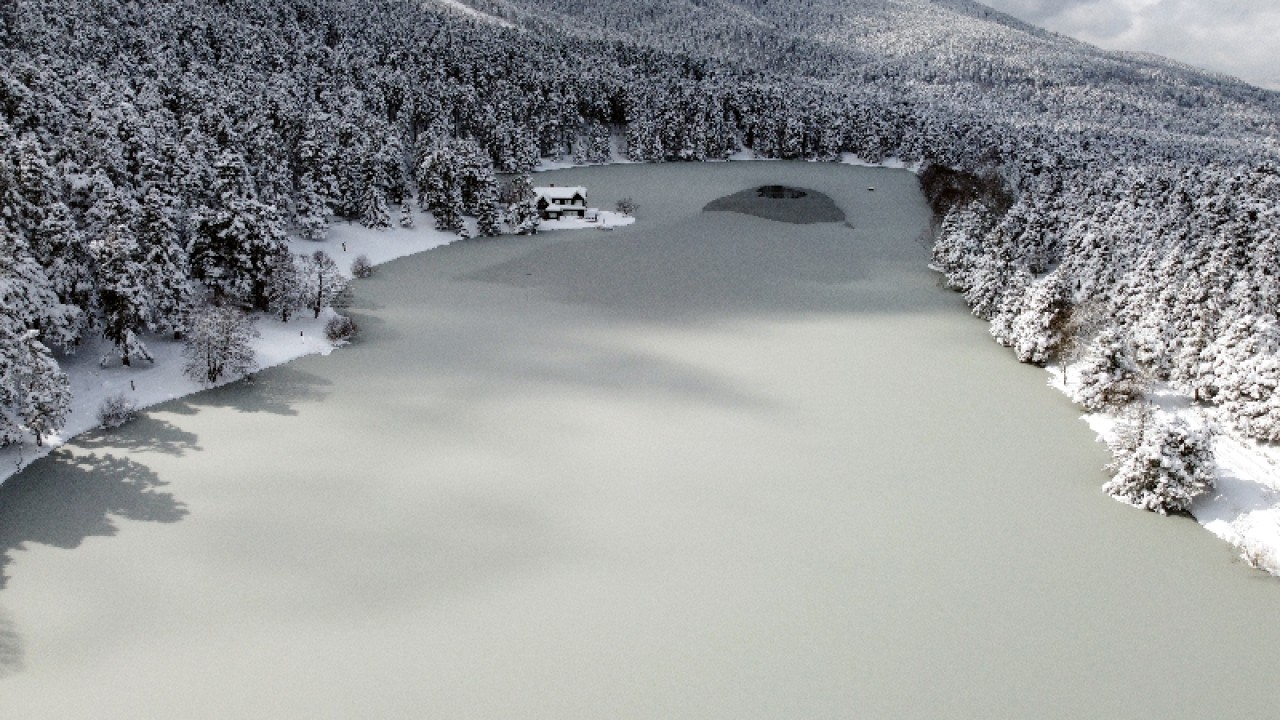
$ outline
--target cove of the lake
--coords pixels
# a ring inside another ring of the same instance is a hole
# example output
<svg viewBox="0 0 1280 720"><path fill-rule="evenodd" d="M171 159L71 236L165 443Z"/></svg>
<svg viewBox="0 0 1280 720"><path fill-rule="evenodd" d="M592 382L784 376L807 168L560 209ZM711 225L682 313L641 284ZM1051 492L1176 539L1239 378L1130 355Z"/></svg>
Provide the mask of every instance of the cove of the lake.
<svg viewBox="0 0 1280 720"><path fill-rule="evenodd" d="M1107 453L1040 369L1018 364L926 267L928 211L909 172L821 164L760 162L580 168L539 179L589 187L591 203L606 208L625 195L639 205L635 226L466 241L383 266L354 293L361 340L329 357L309 357L233 385L156 407L133 425L80 438L0 486L0 717L30 720L456 718L1148 718L1273 717L1280 707L1280 584L1233 562L1233 551L1188 519L1154 517L1110 500L1099 489ZM830 198L849 221L799 225L703 208L715 199L767 185L812 189Z"/></svg>

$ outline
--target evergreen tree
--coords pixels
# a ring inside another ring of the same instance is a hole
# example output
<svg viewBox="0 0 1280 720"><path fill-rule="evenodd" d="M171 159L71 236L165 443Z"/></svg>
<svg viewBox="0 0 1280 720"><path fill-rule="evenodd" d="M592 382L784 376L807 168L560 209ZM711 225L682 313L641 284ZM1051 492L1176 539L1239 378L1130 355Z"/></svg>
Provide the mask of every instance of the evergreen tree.
<svg viewBox="0 0 1280 720"><path fill-rule="evenodd" d="M64 307L73 314L65 332L70 339L59 344L65 347L78 341L88 325L98 315L98 294L96 289L92 255L82 232L77 228L71 210L61 202L56 202L47 209L44 219L35 231L32 246L34 256L41 258L49 288Z"/></svg>
<svg viewBox="0 0 1280 720"><path fill-rule="evenodd" d="M1109 328L1098 335L1089 345L1077 369L1079 382L1072 392L1072 399L1087 410L1095 412L1110 408L1121 407L1143 396L1146 383L1131 357L1126 342L1117 330Z"/></svg>
<svg viewBox="0 0 1280 720"><path fill-rule="evenodd" d="M226 297L256 309L267 309L266 286L270 279L271 263L279 249L285 246L285 234L277 209L254 199L252 185L245 173L242 160L235 153L225 152L220 158L217 170L218 181L215 187L215 206L206 208L197 214L191 255L192 275L213 289L216 298Z"/></svg>
<svg viewBox="0 0 1280 720"><path fill-rule="evenodd" d="M143 314L149 329L156 333L171 334L176 340L185 329L192 301L189 258L175 221L176 199L171 195L153 186L143 199L136 231L144 289L149 306Z"/></svg>
<svg viewBox="0 0 1280 720"><path fill-rule="evenodd" d="M152 355L137 335L146 319L151 304L145 286L145 272L140 260L140 251L128 227L113 224L104 236L90 243L99 276L100 305L104 316L103 335L119 353L123 364L128 367L135 356L153 362Z"/></svg>
<svg viewBox="0 0 1280 720"><path fill-rule="evenodd" d="M1026 293L1022 308L1014 321L1012 329L1012 344L1019 361L1043 365L1053 358L1065 340L1064 328L1069 317L1071 307L1068 294L1058 274L1052 273L1039 281Z"/></svg>
<svg viewBox="0 0 1280 720"><path fill-rule="evenodd" d="M1188 511L1194 498L1215 488L1212 446L1213 432L1207 427L1193 427L1177 416L1165 418L1156 416L1150 408L1144 406L1121 428L1118 440L1113 444L1114 462L1107 468L1114 473L1113 479L1104 485L1103 489L1117 499L1140 508L1164 514Z"/></svg>
<svg viewBox="0 0 1280 720"><path fill-rule="evenodd" d="M302 276L299 266L304 256L294 256L286 247L280 247L272 259L272 267L267 287L268 309L285 323L304 302Z"/></svg>
<svg viewBox="0 0 1280 720"><path fill-rule="evenodd" d="M43 444L45 436L55 433L61 428L69 411L71 399L70 385L67 376L59 368L47 347L39 341L37 330L22 330L14 317L0 308L0 447L21 442L25 433L31 432L38 446Z"/></svg>
<svg viewBox="0 0 1280 720"><path fill-rule="evenodd" d="M77 329L80 325L79 308L62 304L58 299L43 271L32 256L26 243L17 235L10 232L0 222L0 306L10 320L10 335L15 338L23 337L26 330L38 330L40 342L59 348L70 349L78 339Z"/></svg>
<svg viewBox="0 0 1280 720"><path fill-rule="evenodd" d="M378 229L390 227L391 219L386 196L387 182L378 170L377 163L367 161L365 179L361 188L359 204L360 222L366 227Z"/></svg>
<svg viewBox="0 0 1280 720"><path fill-rule="evenodd" d="M511 182L510 201L508 206L507 223L513 233L520 234L536 234L541 221L541 215L537 206L537 199L533 189L532 181L528 175L523 173L516 176Z"/></svg>
<svg viewBox="0 0 1280 720"><path fill-rule="evenodd" d="M331 207L313 176L308 173L300 181L296 196L296 214L295 221L298 233L302 238L310 240L323 240L327 235L330 224Z"/></svg>

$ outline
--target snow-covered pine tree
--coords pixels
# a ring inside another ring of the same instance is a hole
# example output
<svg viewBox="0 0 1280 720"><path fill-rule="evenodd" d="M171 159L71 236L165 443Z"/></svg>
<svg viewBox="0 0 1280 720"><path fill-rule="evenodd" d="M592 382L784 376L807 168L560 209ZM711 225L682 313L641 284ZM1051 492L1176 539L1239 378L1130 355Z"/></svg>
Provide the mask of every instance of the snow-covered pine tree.
<svg viewBox="0 0 1280 720"><path fill-rule="evenodd" d="M1031 288L1023 297L1022 307L1013 323L1012 332L1012 346L1019 361L1043 366L1053 358L1065 339L1064 330L1071 311L1071 305L1068 292L1057 273L1050 274L1034 282Z"/></svg>
<svg viewBox="0 0 1280 720"><path fill-rule="evenodd" d="M360 222L366 227L377 229L390 227L391 223L390 211L387 205L385 187L368 181L361 190L360 203Z"/></svg>
<svg viewBox="0 0 1280 720"><path fill-rule="evenodd" d="M482 236L491 237L501 234L502 213L494 191L491 190L479 204L477 217L478 231Z"/></svg>
<svg viewBox="0 0 1280 720"><path fill-rule="evenodd" d="M13 316L0 308L0 447L24 441L25 433L30 432L34 437L37 445L43 445L44 437L58 431L62 426L70 410L71 394L69 379L61 370L48 349L38 338L38 330L21 329Z"/></svg>
<svg viewBox="0 0 1280 720"><path fill-rule="evenodd" d="M95 259L95 267L98 273L98 287L103 318L103 337L108 340L119 354L123 365L130 366L133 358L138 358L153 361L153 357L137 334L143 326L151 305L145 282L146 273L140 261L140 251L130 228L116 224L108 227L105 235L90 242L90 250Z"/></svg>
<svg viewBox="0 0 1280 720"><path fill-rule="evenodd" d="M189 259L175 220L177 200L172 195L157 187L151 187L142 200L136 231L146 295L149 305L144 317L150 330L160 334L171 334L176 340L185 329L192 302Z"/></svg>
<svg viewBox="0 0 1280 720"><path fill-rule="evenodd" d="M528 174L522 173L513 178L510 189L510 204L508 205L507 222L512 232L519 234L536 234L541 221L541 215L538 209L536 196L533 191L533 183Z"/></svg>
<svg viewBox="0 0 1280 720"><path fill-rule="evenodd" d="M0 153L0 212L8 221L15 231L25 233L38 226L45 217L46 209L57 200L55 189L57 182L52 169L48 164L40 144L33 136L28 135L13 140L6 153ZM11 159L3 157L8 154Z"/></svg>
<svg viewBox="0 0 1280 720"><path fill-rule="evenodd" d="M216 300L226 297L257 309L267 309L266 287L269 280L272 259L285 243L285 234L278 210L255 199L252 184L245 172L243 160L235 153L227 151L220 156L217 168L218 181L215 188L215 206L204 209L196 214L191 256L192 275L214 290Z"/></svg>
<svg viewBox="0 0 1280 720"><path fill-rule="evenodd" d="M335 146L340 149L333 155L333 172L335 193L332 197L333 209L337 215L350 219L360 219L362 210L361 202L366 183L366 167L371 149L366 127L370 119L362 114L358 97L353 89L348 88L341 94L351 96L340 110L335 133Z"/></svg>
<svg viewBox="0 0 1280 720"><path fill-rule="evenodd" d="M465 224L462 211L463 201L462 189L459 183L455 182L445 187L443 194L439 195L440 200L435 206L433 213L436 219L436 229L455 233L462 235L465 231Z"/></svg>
<svg viewBox="0 0 1280 720"><path fill-rule="evenodd" d="M74 310L75 319L68 331L73 338L80 338L90 323L97 320L98 311L93 260L83 234L77 227L71 210L59 200L47 208L44 219L34 232L32 246L35 257L39 257L51 290L65 307Z"/></svg>
<svg viewBox="0 0 1280 720"><path fill-rule="evenodd" d="M419 199L422 209L433 214L436 230L459 232L462 228L462 199L459 161L448 144L427 149L417 167L416 176L420 192Z"/></svg>
<svg viewBox="0 0 1280 720"><path fill-rule="evenodd" d="M295 211L295 223L298 234L304 239L313 240L321 240L326 237L330 226L330 217L332 209L314 177L308 173L301 178L296 192Z"/></svg>
<svg viewBox="0 0 1280 720"><path fill-rule="evenodd" d="M70 349L77 342L81 311L77 308L60 302L43 271L33 257L25 241L15 233L10 231L0 221L0 307L11 320L10 334L17 338L28 329L38 329L40 342L61 349Z"/></svg>
<svg viewBox="0 0 1280 720"><path fill-rule="evenodd" d="M575 162L582 164L596 164L609 162L611 158L610 133L609 127L602 122L590 121L584 124L574 144L574 154Z"/></svg>
<svg viewBox="0 0 1280 720"><path fill-rule="evenodd" d="M300 267L305 256L295 255L283 246L277 249L271 260L271 270L267 284L268 310L278 317L283 322L287 322L304 302L302 278Z"/></svg>
<svg viewBox="0 0 1280 720"><path fill-rule="evenodd" d="M1237 428L1252 437L1269 442L1280 442L1280 322L1271 314L1260 316L1247 314L1231 322L1201 354L1198 377L1194 387L1197 393L1221 405Z"/></svg>
<svg viewBox="0 0 1280 720"><path fill-rule="evenodd" d="M1236 376L1221 396L1221 404L1233 424L1248 436L1270 443L1280 442L1280 354L1272 351L1258 353L1243 360L1234 368Z"/></svg>
<svg viewBox="0 0 1280 720"><path fill-rule="evenodd" d="M1188 511L1195 497L1215 488L1214 461L1212 449L1213 431L1207 424L1194 427L1178 416L1159 416L1150 406L1141 405L1119 430L1119 438L1111 445L1115 460L1107 468L1115 476L1102 487L1110 495L1133 506L1162 514Z"/></svg>
<svg viewBox="0 0 1280 720"><path fill-rule="evenodd" d="M983 238L992 231L990 211L980 202L974 201L963 205L957 204L947 211L938 230L932 252L933 264L944 272L948 287L965 292L977 282L976 271L986 261L983 254Z"/></svg>
<svg viewBox="0 0 1280 720"><path fill-rule="evenodd" d="M499 189L490 158L477 143L469 141L459 141L454 143L453 151L459 159L459 175L462 205L464 212L476 218L480 234L484 236L495 236L499 234L502 217L498 199Z"/></svg>
<svg viewBox="0 0 1280 720"><path fill-rule="evenodd" d="M1015 322L1021 313L1024 295L1034 279L1026 269L1009 263L998 261L982 268L993 269L1003 267L1007 269L1007 275L997 275L993 273L977 284L966 294L966 299L981 289L990 293L990 299L974 308L975 314L980 307L989 312L989 331L998 343L1011 348L1015 343ZM979 272L978 277L983 279L983 273Z"/></svg>
<svg viewBox="0 0 1280 720"><path fill-rule="evenodd" d="M388 191L392 184L391 172L394 168L389 161L383 145L379 144L380 151L369 155L363 161L362 178L358 199L360 223L370 228L387 228L392 224L388 204ZM378 140L376 135L372 140Z"/></svg>
<svg viewBox="0 0 1280 720"><path fill-rule="evenodd" d="M1131 353L1123 335L1115 328L1107 328L1090 342L1076 370L1080 382L1072 389L1071 398L1087 410L1094 412L1126 405L1142 396L1147 384L1131 357Z"/></svg>

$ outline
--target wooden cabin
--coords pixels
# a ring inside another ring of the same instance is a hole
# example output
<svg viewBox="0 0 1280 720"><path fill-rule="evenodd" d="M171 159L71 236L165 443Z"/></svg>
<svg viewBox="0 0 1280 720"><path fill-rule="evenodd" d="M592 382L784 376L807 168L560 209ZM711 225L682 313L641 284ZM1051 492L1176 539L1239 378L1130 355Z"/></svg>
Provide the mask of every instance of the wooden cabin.
<svg viewBox="0 0 1280 720"><path fill-rule="evenodd" d="M554 220L563 217L575 217L584 218L587 211L587 188L579 186L551 186L533 188L537 201L537 207L543 220Z"/></svg>

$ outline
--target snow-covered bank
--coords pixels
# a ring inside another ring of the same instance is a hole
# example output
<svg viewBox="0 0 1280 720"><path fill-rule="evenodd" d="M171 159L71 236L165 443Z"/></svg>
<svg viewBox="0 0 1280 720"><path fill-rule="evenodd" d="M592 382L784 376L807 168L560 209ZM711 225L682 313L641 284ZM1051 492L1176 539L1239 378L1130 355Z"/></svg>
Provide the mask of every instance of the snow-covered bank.
<svg viewBox="0 0 1280 720"><path fill-rule="evenodd" d="M199 392L207 387L184 375L183 342L162 337L146 336L146 342L155 362L138 361L126 368L117 360L103 368L98 360L109 352L108 343L97 337L87 340L76 354L60 358L60 365L69 378L73 396L69 415L60 433L45 438L41 447L32 440L0 449L0 483L62 444L98 426L97 412L107 398L120 393L140 409ZM320 249L332 256L345 276L351 278L351 261L363 254L375 265L436 248L460 239L456 234L434 230L431 215L416 213L414 228L370 229L354 223L335 223L324 241L289 238L291 252L308 254ZM335 346L325 336L325 324L335 313L328 308L315 319L308 310L300 310L289 322L281 322L276 316L258 315L256 325L259 335L254 342L256 364L262 369L277 366L307 355L331 353ZM542 224L544 230L608 228L633 223L635 218L601 210L597 223L572 218Z"/></svg>
<svg viewBox="0 0 1280 720"><path fill-rule="evenodd" d="M566 217L555 220L543 220L540 226L540 231L545 231L575 229L587 229L610 230L614 228L629 225L635 222L635 217L603 210L598 212L598 219L594 221L582 218Z"/></svg>
<svg viewBox="0 0 1280 720"><path fill-rule="evenodd" d="M869 162L852 153L841 153L839 163L860 167L871 167L897 169L904 169L919 175L922 165L920 161L906 161L896 157L890 157L878 162Z"/></svg>
<svg viewBox="0 0 1280 720"><path fill-rule="evenodd" d="M31 440L0 449L0 483L70 439L93 429L98 425L97 413L106 398L119 394L124 396L139 409L201 391L205 387L184 375L183 342L161 337L146 336L145 341L155 361L136 360L130 367L123 366L116 360L103 368L98 359L110 352L109 343L97 337L87 340L76 354L60 358L61 368L68 376L72 393L70 412L63 427L57 434L45 437L43 446L38 446ZM278 319L260 317L256 325L260 335L254 343L257 364L264 369L305 355L330 352L334 346L325 339L324 326L333 311L328 311L316 319L303 312L289 323L281 323Z"/></svg>
<svg viewBox="0 0 1280 720"><path fill-rule="evenodd" d="M1215 489L1196 498L1191 509L1192 515L1204 528L1240 549L1242 559L1252 566L1280 576L1280 453L1276 449L1236 435L1214 408L1194 405L1188 398L1163 385L1156 388L1149 398L1157 416L1177 416L1194 426L1209 423L1218 430L1213 442ZM1121 418L1114 412L1096 412L1083 414L1082 419L1097 433L1099 441L1109 444L1116 439ZM1051 368L1049 385L1070 396L1076 378L1070 366L1065 374L1058 368Z"/></svg>

